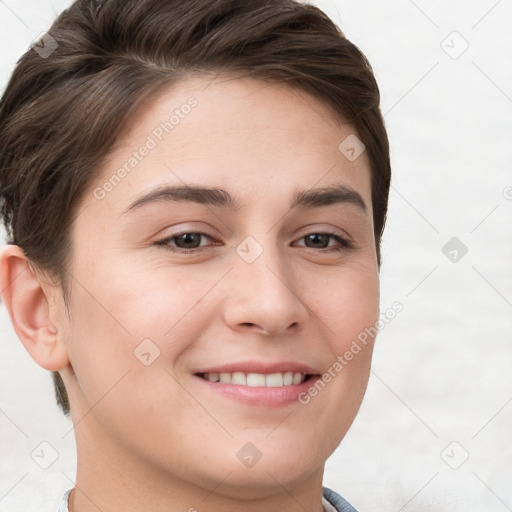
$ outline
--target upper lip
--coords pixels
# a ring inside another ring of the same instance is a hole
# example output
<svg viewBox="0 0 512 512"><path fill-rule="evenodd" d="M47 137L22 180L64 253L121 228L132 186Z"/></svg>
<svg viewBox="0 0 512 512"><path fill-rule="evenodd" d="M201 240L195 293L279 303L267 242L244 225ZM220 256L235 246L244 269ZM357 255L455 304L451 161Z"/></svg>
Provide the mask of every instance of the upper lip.
<svg viewBox="0 0 512 512"><path fill-rule="evenodd" d="M243 361L236 363L229 363L197 370L193 372L197 374L206 373L232 373L237 372L250 373L267 374L291 372L315 375L321 373L316 370L308 366L301 363L288 361L274 362L248 361Z"/></svg>

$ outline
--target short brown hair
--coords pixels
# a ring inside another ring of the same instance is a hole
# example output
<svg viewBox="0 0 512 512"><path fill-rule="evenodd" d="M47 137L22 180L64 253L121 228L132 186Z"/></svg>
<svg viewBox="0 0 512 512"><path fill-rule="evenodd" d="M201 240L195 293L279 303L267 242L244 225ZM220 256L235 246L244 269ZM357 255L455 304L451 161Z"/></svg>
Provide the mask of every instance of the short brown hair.
<svg viewBox="0 0 512 512"><path fill-rule="evenodd" d="M61 284L66 301L66 268L70 252L69 231L79 201L92 182L127 118L149 96L194 74L219 73L282 82L306 92L323 102L340 121L352 124L365 145L371 168L372 199L377 257L380 266L380 242L385 223L390 182L389 144L380 108L379 90L370 65L360 50L346 38L337 26L317 7L292 0L77 0L55 20L44 39L49 55L30 49L19 60L0 102L0 172L1 210L9 242L19 245L31 261ZM53 372L57 401L66 415L70 415L70 403L59 372Z"/></svg>

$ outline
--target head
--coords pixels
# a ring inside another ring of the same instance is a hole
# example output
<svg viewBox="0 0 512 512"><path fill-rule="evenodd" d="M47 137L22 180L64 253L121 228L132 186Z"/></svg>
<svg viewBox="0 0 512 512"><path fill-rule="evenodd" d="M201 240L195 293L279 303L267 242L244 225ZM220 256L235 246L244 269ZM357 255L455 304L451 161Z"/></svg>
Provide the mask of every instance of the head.
<svg viewBox="0 0 512 512"><path fill-rule="evenodd" d="M367 59L318 8L290 0L215 1L113 0L79 0L57 18L48 33L57 48L44 58L32 48L20 59L0 103L0 178L3 216L10 244L1 258L2 293L18 335L38 364L53 372L57 400L65 413L74 415L76 435L102 431L101 441L126 447L153 468L178 467L191 482L199 479L198 467L217 468L201 475L208 480L231 470L241 447L257 448L282 479L300 477L289 469L307 458L318 469L349 429L365 393L374 338L353 348L358 335L378 320L380 242L385 222L390 176L388 140L379 107L379 90ZM207 378L244 379L243 373L279 373L284 361L286 373L308 373L300 398L286 404L230 395L232 387L214 390ZM288 469L274 466L286 453ZM277 428L284 413L294 413Z"/></svg>

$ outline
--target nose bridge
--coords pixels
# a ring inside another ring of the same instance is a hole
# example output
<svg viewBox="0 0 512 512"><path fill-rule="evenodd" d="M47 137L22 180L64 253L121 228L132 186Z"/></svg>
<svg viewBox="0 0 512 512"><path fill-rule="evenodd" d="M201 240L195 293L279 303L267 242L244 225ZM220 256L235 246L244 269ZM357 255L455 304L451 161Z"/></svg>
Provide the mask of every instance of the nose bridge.
<svg viewBox="0 0 512 512"><path fill-rule="evenodd" d="M304 319L305 309L297 293L290 267L286 265L285 256L272 237L272 233L268 233L259 240L249 236L237 246L234 261L234 268L231 277L232 283L230 287L229 298L225 314L226 322L233 328L252 326L270 334L276 334L301 325Z"/></svg>

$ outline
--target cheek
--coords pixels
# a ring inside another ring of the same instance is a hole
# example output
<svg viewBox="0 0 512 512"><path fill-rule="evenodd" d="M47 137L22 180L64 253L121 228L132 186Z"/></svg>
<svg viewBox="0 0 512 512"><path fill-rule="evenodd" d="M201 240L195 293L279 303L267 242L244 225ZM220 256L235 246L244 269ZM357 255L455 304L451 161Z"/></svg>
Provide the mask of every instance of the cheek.
<svg viewBox="0 0 512 512"><path fill-rule="evenodd" d="M336 271L329 276L311 283L308 287L311 291L311 303L315 313L321 321L319 325L325 327L327 339L329 339L332 351L337 354L342 354L360 334L366 332L376 325L379 315L379 283L378 272L370 269L356 269L352 267L348 267ZM371 342L370 336L367 343Z"/></svg>
<svg viewBox="0 0 512 512"><path fill-rule="evenodd" d="M378 272L370 269L347 267L338 271L325 281L323 287L317 286L312 305L319 320L317 324L324 332L329 354L323 369L323 382L304 397L304 404L311 402L309 410L322 417L327 410L338 416L339 425L344 424L347 428L354 417L364 395L368 380L377 325L379 317L379 285ZM312 399L321 394L321 399Z"/></svg>
<svg viewBox="0 0 512 512"><path fill-rule="evenodd" d="M184 275L152 271L140 272L117 265L104 265L93 272L78 268L74 270L76 277L71 299L70 350L70 359L82 392L90 406L94 403L126 373L131 371L126 381L133 381L132 401L137 401L137 382L152 378L149 369L159 368L162 373L165 368L171 368L179 357L200 334L204 326L201 321L201 300L218 279L211 273L203 278L187 279Z"/></svg>
<svg viewBox="0 0 512 512"><path fill-rule="evenodd" d="M174 282L143 280L144 286L132 280L112 280L105 286L99 286L100 279L95 283L89 281L89 292L95 291L94 295L78 290L73 303L71 331L74 335L71 357L78 386L75 396L76 418L85 418L79 424L77 433L98 432L98 440L106 433L111 442L128 445L139 451L141 457L153 457L156 463L174 461L178 465L181 452L171 448L178 446L190 447L182 436L190 436L190 424L200 429L201 421L205 431L212 426L201 407L180 385L176 364L180 357L199 337L204 326L197 317L202 305L197 306L205 292L201 286L196 287L197 295L189 287L185 295L177 284L178 278Z"/></svg>

